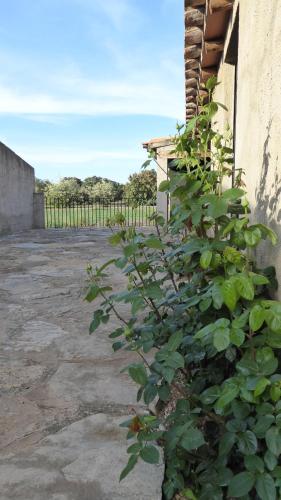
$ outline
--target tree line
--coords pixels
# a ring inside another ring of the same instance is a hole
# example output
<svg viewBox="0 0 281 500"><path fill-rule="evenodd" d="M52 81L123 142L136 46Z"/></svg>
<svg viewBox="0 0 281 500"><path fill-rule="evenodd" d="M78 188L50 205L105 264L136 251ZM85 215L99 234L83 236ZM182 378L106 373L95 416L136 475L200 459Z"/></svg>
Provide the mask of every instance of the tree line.
<svg viewBox="0 0 281 500"><path fill-rule="evenodd" d="M44 192L45 196L50 199L58 199L66 203L70 202L83 203L91 200L102 201L100 200L115 201L124 199L133 201L140 204L154 204L156 200L157 186L157 178L156 171L152 169L130 175L127 183L123 184L109 179L97 176L88 177L83 180L76 177L64 177L57 182L53 182L36 178L36 192Z"/></svg>

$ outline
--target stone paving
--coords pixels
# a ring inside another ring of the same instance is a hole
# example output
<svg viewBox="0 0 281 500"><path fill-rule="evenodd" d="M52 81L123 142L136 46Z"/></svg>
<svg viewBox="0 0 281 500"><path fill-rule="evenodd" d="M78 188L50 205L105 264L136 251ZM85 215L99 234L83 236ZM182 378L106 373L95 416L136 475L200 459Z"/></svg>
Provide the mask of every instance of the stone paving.
<svg viewBox="0 0 281 500"><path fill-rule="evenodd" d="M106 230L83 230L77 231L49 230L36 231L0 238L0 336L1 342L0 363L0 500L160 500L163 466L150 466L141 462L127 479L119 483L119 475L127 460L125 433L118 425L129 415L144 408L136 404L136 388L125 374L120 374L121 368L132 360L132 353L112 353L111 343L106 334L113 326L114 319L90 338L87 331L94 307L84 301L87 263L101 264L105 259L112 258L112 249L107 242L108 234ZM117 290L120 286L120 274L113 274L111 281Z"/></svg>

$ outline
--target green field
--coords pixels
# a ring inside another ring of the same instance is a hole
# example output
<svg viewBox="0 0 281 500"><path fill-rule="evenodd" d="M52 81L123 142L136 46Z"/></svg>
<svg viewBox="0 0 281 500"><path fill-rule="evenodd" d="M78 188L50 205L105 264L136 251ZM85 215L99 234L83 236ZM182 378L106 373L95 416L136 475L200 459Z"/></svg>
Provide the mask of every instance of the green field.
<svg viewBox="0 0 281 500"><path fill-rule="evenodd" d="M117 213L122 213L125 217L126 221L126 225L147 226L154 224L148 219L155 211L155 206L145 205L134 208L128 205L113 204L107 205L95 204L87 205L64 207L63 208L49 205L45 205L45 220L46 228L63 228L72 227L76 228L81 227L105 227L108 219L113 217Z"/></svg>

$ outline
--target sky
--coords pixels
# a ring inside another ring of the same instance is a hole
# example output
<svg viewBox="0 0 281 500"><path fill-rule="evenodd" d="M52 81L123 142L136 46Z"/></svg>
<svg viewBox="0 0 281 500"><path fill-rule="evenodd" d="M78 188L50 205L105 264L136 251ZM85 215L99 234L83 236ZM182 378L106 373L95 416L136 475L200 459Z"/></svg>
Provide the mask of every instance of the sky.
<svg viewBox="0 0 281 500"><path fill-rule="evenodd" d="M37 177L55 181L64 176L75 176L81 178L96 175L123 182L134 172L139 171L147 156L141 144L154 137L174 135L176 123L184 121L183 0L10 0L2 3L0 23L0 140L22 157L33 166Z"/></svg>

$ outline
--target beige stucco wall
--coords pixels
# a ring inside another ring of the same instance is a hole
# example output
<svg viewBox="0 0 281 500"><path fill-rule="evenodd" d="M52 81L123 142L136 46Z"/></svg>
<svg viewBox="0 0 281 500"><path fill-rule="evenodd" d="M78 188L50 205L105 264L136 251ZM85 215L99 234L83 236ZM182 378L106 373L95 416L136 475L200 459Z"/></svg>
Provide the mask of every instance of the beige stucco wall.
<svg viewBox="0 0 281 500"><path fill-rule="evenodd" d="M241 0L235 2L234 12L239 2L239 43L237 91L236 140L236 167L245 169L248 195L251 206L253 220L270 225L277 233L279 237L279 243L277 247L273 248L269 245L264 246L258 254L259 261L263 266L274 263L280 284L279 296L281 299L281 10L280 0ZM217 89L215 97L229 105L228 98L232 91L234 81L231 77L234 68L223 63L219 73L219 80L223 82ZM229 118L232 125L232 116L220 111L218 121L220 128L225 125L225 121Z"/></svg>
<svg viewBox="0 0 281 500"><path fill-rule="evenodd" d="M220 82L216 89L215 96L215 100L227 107L227 112L221 108L216 117L216 123L219 130L222 131L226 130L229 125L232 129L233 120L234 104L234 91L235 71L235 67L231 65L227 64L223 64L220 68L218 75L218 82Z"/></svg>
<svg viewBox="0 0 281 500"><path fill-rule="evenodd" d="M158 191L158 189L161 182L167 180L169 176L168 173L168 165L169 159L174 159L175 157L173 151L175 147L172 138L159 138L150 141L144 144L145 149L150 149L154 151L155 155L156 166L157 176L157 211L162 214L165 218L167 220L169 216L170 205L169 198L166 193Z"/></svg>
<svg viewBox="0 0 281 500"><path fill-rule="evenodd" d="M10 233L27 230L33 228L45 228L44 215L44 196L40 193L34 193L35 183L35 176L34 169L14 152L0 141L0 235L6 233Z"/></svg>

